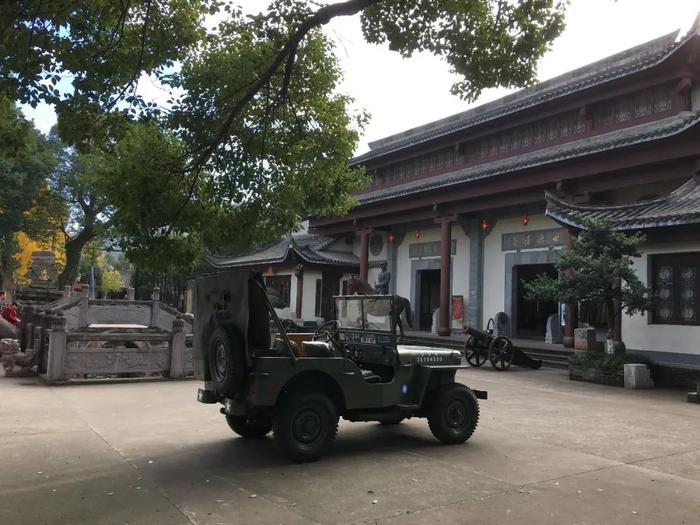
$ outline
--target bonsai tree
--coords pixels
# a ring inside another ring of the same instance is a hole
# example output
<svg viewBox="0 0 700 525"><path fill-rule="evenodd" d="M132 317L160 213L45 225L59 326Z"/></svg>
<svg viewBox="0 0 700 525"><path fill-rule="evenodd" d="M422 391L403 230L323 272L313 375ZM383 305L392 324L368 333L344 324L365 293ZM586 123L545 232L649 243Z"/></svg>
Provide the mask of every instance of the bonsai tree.
<svg viewBox="0 0 700 525"><path fill-rule="evenodd" d="M640 280L632 267L633 258L640 257L639 246L645 239L644 235L637 233L632 234L614 230L610 222L598 219L588 219L583 222L584 228L577 237L573 239L572 248L561 253L556 265L559 273L557 279L541 274L528 283L524 283L527 298L534 300L554 300L563 303L590 303L596 306L603 306L607 314L607 324L615 342L615 352L624 352L624 347L615 320L623 311L629 315L646 311L652 307L651 292Z"/></svg>

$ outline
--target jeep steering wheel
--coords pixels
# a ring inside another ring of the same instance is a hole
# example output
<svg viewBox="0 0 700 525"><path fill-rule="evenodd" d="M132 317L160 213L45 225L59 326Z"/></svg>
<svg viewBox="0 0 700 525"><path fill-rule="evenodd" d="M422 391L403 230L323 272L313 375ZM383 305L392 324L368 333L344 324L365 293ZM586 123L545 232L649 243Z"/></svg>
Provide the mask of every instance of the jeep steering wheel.
<svg viewBox="0 0 700 525"><path fill-rule="evenodd" d="M337 337L340 326L340 322L337 320L330 320L321 325L314 333L312 337L312 340L316 341L319 336L325 336L327 342L333 342L337 341Z"/></svg>

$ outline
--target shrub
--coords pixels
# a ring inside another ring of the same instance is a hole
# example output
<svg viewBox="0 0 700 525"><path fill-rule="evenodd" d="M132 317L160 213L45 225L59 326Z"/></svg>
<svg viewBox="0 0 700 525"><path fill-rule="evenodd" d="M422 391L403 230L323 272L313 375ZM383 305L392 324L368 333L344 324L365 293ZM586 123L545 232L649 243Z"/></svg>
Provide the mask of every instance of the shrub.
<svg viewBox="0 0 700 525"><path fill-rule="evenodd" d="M583 352L576 352L571 360L571 364L595 368L609 370L622 370L625 364L644 364L648 366L652 366L652 361L644 356L636 354L617 354L611 355L604 352L596 351L587 351Z"/></svg>

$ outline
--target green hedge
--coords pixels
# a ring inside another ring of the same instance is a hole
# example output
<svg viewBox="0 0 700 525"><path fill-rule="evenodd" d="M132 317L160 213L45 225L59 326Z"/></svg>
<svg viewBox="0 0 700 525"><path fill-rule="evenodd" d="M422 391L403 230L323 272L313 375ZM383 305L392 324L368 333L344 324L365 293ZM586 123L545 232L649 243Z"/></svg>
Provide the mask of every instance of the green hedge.
<svg viewBox="0 0 700 525"><path fill-rule="evenodd" d="M651 366L652 364L651 360L644 356L636 354L632 354L610 355L601 351L587 351L583 352L576 352L571 359L572 364L608 370L612 369L617 370L622 369L625 364L645 364Z"/></svg>

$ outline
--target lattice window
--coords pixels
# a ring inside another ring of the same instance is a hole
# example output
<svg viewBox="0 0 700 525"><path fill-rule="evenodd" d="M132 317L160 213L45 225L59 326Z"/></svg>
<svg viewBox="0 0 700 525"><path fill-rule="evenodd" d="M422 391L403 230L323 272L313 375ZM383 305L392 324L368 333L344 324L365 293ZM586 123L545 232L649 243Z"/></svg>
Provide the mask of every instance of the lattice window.
<svg viewBox="0 0 700 525"><path fill-rule="evenodd" d="M278 275L274 276L265 276L265 282L269 295L278 296L283 304L290 307L291 275Z"/></svg>
<svg viewBox="0 0 700 525"><path fill-rule="evenodd" d="M655 303L652 318L652 323L667 324L698 325L700 321L698 298L700 291L700 280L698 276L700 269L700 253L693 253L689 254L681 254L659 255L653 256L652 273L654 299Z"/></svg>

